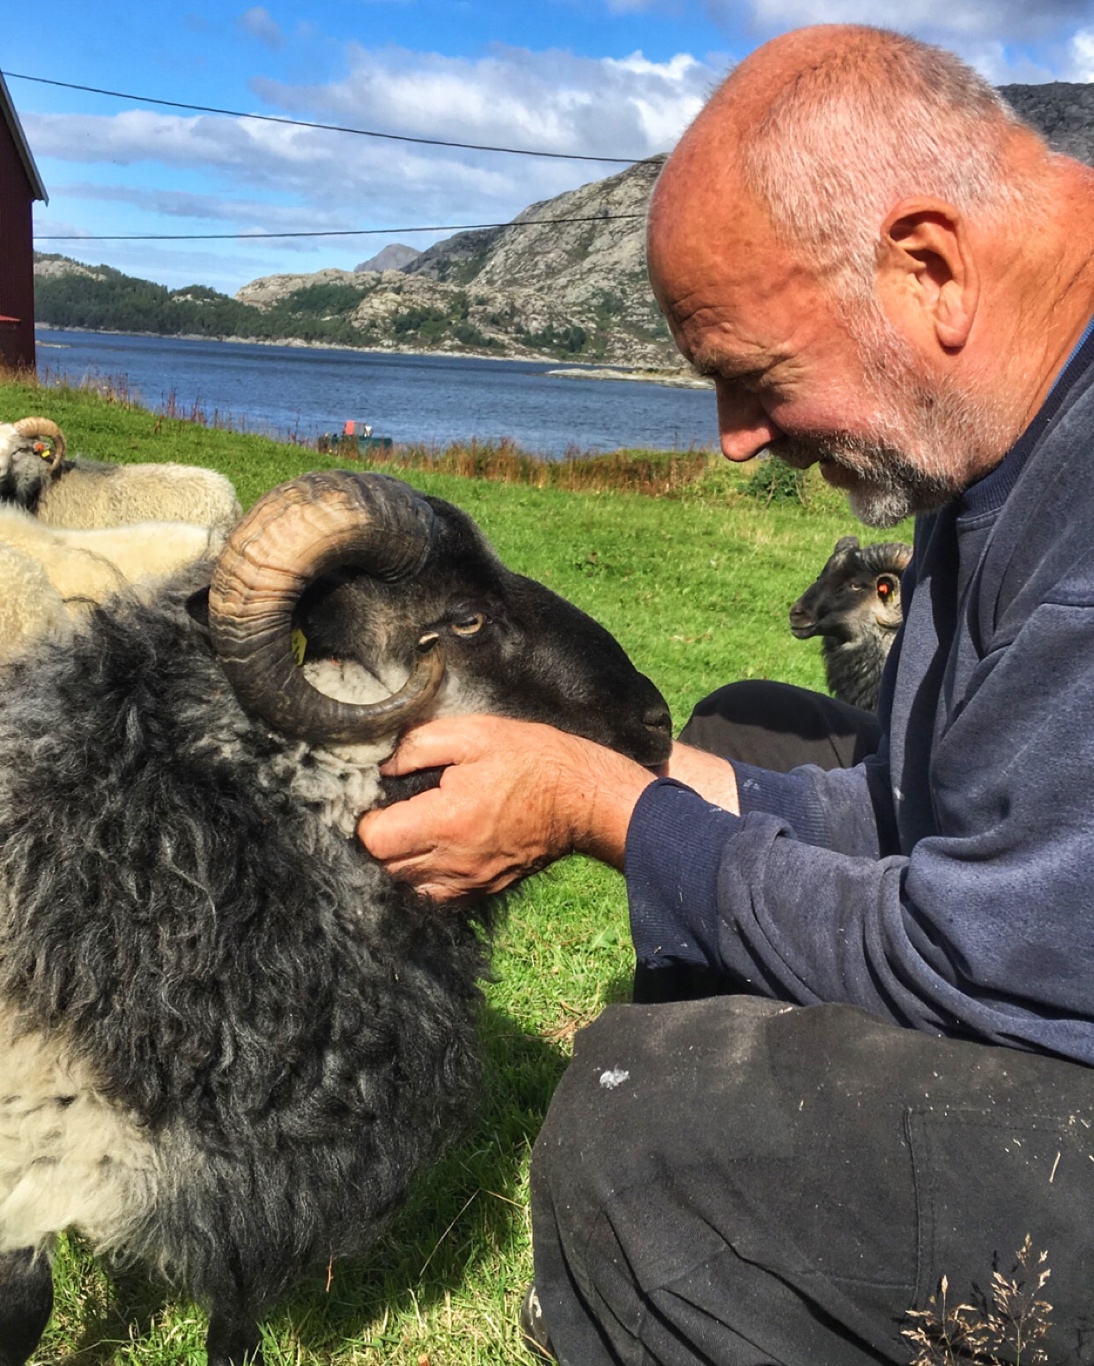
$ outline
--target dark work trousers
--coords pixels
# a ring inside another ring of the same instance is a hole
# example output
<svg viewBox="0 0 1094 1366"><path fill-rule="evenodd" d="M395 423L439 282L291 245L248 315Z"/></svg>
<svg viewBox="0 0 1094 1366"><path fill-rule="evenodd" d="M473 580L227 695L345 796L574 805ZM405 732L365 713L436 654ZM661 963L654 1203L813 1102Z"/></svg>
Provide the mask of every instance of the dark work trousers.
<svg viewBox="0 0 1094 1366"><path fill-rule="evenodd" d="M1094 1069L1033 1054L901 1029L844 1004L797 1007L728 992L724 983L657 973L635 980L647 1000L610 1008L576 1040L574 1060L557 1090L532 1158L532 1206L536 1286L548 1330L562 1366L762 1366L857 1366L869 1362L909 1363L915 1349L901 1334L947 1276L951 1306L990 1292L993 1271L1009 1271L1027 1233L1052 1272L1042 1296L1051 1304L1050 1366L1094 1362ZM813 761L829 768L857 761L878 743L874 718L818 695L776 684L743 684L720 690L698 707L681 738L714 752L775 768Z"/></svg>
<svg viewBox="0 0 1094 1366"><path fill-rule="evenodd" d="M532 1155L532 1207L536 1288L554 1348L563 1366L712 1366L860 1366L911 1361L906 1310L924 1307L945 1274L951 1307L990 1289L993 1270L1009 1271L1027 1233L1052 1272L1042 1296L1053 1306L1047 1347L1050 1366L1094 1362L1094 1069L987 1044L946 1040L885 1023L847 1005L792 1007L757 998L728 995L678 1003L612 1006L577 1037L574 1060L561 1082Z"/></svg>

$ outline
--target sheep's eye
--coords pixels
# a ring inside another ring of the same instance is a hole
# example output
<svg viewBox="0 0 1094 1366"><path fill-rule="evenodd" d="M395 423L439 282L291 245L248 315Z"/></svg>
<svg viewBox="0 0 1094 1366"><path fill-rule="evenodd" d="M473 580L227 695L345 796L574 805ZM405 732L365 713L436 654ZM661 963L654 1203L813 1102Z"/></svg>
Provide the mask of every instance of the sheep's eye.
<svg viewBox="0 0 1094 1366"><path fill-rule="evenodd" d="M457 636L468 637L478 633L486 623L487 619L486 615L482 612L473 614L451 623L451 629Z"/></svg>

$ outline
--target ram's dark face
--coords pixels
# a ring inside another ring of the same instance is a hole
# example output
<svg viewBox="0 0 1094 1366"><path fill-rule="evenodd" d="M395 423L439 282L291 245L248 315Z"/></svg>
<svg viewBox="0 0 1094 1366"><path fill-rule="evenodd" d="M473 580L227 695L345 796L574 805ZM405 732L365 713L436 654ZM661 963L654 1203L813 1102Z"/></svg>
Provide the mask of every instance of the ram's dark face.
<svg viewBox="0 0 1094 1366"><path fill-rule="evenodd" d="M433 541L427 560L417 575L393 584L347 569L315 583L302 598L296 618L307 639L309 655L355 661L374 672L404 675L411 667L419 641L436 633L446 659L445 679L434 701L432 714L483 712L547 723L617 750L650 767L666 760L671 747L671 723L666 703L650 680L637 671L613 636L589 616L542 585L505 569L467 515L442 500L429 498L435 517Z"/></svg>

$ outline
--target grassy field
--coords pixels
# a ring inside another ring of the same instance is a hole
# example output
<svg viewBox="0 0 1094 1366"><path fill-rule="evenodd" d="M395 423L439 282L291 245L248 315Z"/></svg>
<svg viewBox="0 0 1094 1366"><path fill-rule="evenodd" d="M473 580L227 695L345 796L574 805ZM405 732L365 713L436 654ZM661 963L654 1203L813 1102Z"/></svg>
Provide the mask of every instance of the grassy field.
<svg viewBox="0 0 1094 1366"><path fill-rule="evenodd" d="M574 1031L608 1003L627 999L631 963L623 883L616 874L575 858L534 879L514 902L498 943L482 1026L486 1055L486 1084L479 1125L418 1185L403 1212L368 1256L322 1269L270 1315L263 1339L268 1364L462 1366L526 1361L515 1324L516 1307L531 1270L526 1180L530 1150L554 1086L566 1065ZM679 729L696 699L734 678L775 678L822 688L818 643L794 641L786 626L787 607L817 573L839 535L859 530L840 500L823 486L806 481L806 501L757 498L750 470L698 458L683 477L664 457L642 453L611 458L620 469L641 459L666 473L643 482L660 496L618 490L606 476L592 492L538 485L527 471L513 482L456 475L458 451L446 463L421 452L404 476L421 488L459 504L474 515L509 566L549 584L603 622L665 693ZM0 382L0 421L40 412L61 424L75 453L120 460L176 460L218 468L233 479L246 506L271 485L305 470L338 464L310 450L154 415L102 395L9 382ZM193 1306L133 1271L103 1268L74 1240L67 1240L57 1261L55 1318L35 1360L45 1366L162 1366L203 1362L204 1316Z"/></svg>

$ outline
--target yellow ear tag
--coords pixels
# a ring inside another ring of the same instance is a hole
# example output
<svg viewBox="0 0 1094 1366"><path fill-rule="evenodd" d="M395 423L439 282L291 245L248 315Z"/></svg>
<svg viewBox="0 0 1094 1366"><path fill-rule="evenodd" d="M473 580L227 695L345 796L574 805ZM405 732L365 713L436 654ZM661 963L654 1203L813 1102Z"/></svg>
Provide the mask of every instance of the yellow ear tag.
<svg viewBox="0 0 1094 1366"><path fill-rule="evenodd" d="M292 652L298 666L302 666L304 662L307 646L307 641L305 635L298 627L292 630L290 639Z"/></svg>
<svg viewBox="0 0 1094 1366"><path fill-rule="evenodd" d="M44 459L48 460L52 457L52 452L49 446L41 442L36 442L34 446L35 451Z"/></svg>

